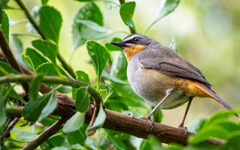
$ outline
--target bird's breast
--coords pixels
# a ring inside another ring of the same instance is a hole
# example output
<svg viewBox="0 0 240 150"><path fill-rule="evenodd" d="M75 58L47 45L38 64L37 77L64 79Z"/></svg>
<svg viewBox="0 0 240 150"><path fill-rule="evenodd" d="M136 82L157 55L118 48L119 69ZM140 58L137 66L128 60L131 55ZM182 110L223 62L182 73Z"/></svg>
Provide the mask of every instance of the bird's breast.
<svg viewBox="0 0 240 150"><path fill-rule="evenodd" d="M137 94L150 104L155 107L162 99L166 94L166 90L173 88L174 90L167 100L164 101L160 107L160 108L164 109L168 109L177 107L185 103L188 99L188 98L183 91L183 90L175 88L178 81L176 79L158 72L150 69L146 69L142 68L140 64L134 63L129 63L127 73L128 78L129 82L130 85L135 92Z"/></svg>

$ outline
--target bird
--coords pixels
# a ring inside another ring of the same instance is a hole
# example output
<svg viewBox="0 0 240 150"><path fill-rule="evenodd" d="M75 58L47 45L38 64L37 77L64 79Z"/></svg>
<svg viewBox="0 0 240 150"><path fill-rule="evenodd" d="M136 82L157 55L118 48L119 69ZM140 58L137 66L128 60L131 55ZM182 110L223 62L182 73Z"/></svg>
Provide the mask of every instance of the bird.
<svg viewBox="0 0 240 150"><path fill-rule="evenodd" d="M144 118L151 121L151 116L158 108L163 109L172 109L180 106L187 102L188 102L183 118L178 128L185 128L184 123L191 104L194 97L198 97L202 98L204 97L211 98L223 105L227 109L231 110L232 108L212 90L211 85L206 79L199 69L194 66L179 54L173 50L142 34L135 33L127 36L120 42L112 42L111 44L122 48L128 62L127 71L128 82L135 93L145 100L148 103L154 107L150 113ZM238 116L237 114L234 115Z"/></svg>

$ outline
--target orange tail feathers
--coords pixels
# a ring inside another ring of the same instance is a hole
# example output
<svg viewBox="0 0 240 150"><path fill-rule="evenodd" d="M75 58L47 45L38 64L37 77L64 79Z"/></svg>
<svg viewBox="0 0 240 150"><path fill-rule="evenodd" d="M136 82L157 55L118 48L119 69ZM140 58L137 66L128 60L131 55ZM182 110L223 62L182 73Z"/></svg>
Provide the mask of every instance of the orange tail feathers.
<svg viewBox="0 0 240 150"><path fill-rule="evenodd" d="M230 110L232 110L231 106L230 106L223 100L218 96L213 91L207 87L203 85L198 83L199 84L195 84L198 89L207 94L207 95L215 100L221 104L226 108ZM235 116L240 117L236 114L235 112Z"/></svg>

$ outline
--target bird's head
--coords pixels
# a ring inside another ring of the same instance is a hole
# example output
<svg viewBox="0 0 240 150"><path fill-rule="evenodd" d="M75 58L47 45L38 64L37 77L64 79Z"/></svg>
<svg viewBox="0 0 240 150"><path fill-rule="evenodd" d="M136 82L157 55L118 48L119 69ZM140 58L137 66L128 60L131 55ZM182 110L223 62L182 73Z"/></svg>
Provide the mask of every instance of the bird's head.
<svg viewBox="0 0 240 150"><path fill-rule="evenodd" d="M152 41L153 40L141 34L131 34L124 38L122 42L112 42L111 44L115 45L122 48L126 56L128 61L130 61L131 58L137 53L145 49Z"/></svg>

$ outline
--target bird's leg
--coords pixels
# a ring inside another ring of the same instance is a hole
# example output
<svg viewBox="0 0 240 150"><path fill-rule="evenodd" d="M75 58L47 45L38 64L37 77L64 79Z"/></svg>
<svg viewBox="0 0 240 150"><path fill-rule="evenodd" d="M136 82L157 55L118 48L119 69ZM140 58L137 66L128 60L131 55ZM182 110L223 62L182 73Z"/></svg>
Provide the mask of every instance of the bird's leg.
<svg viewBox="0 0 240 150"><path fill-rule="evenodd" d="M173 89L168 89L166 92L166 94L164 98L156 105L158 106L155 106L153 110L143 119L145 119L149 121L151 125L150 130L154 129L153 128L153 124L155 124L150 120L152 119L150 119L152 115L159 107L170 95L172 93Z"/></svg>
<svg viewBox="0 0 240 150"><path fill-rule="evenodd" d="M182 128L186 130L186 131L188 130L184 127L184 123L188 112L192 101L193 99L193 97L189 97L189 99L187 107L185 111L184 116L182 120L182 121L178 127L178 128Z"/></svg>

